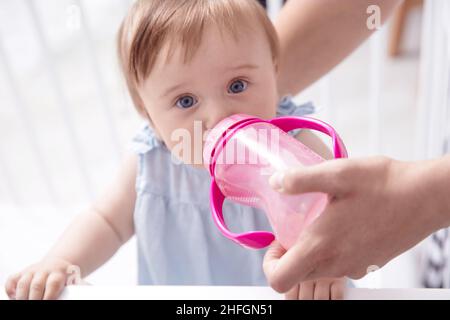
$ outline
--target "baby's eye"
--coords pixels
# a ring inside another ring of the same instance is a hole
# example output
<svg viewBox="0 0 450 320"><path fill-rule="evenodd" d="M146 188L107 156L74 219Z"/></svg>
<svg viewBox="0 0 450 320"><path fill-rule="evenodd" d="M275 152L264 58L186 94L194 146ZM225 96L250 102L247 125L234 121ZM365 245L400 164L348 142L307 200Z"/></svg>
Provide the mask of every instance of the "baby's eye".
<svg viewBox="0 0 450 320"><path fill-rule="evenodd" d="M235 80L229 87L228 92L231 93L239 93L243 91L247 88L248 84L247 81L243 80Z"/></svg>
<svg viewBox="0 0 450 320"><path fill-rule="evenodd" d="M196 103L196 99L191 96L184 96L177 100L176 105L178 107L184 109L191 108Z"/></svg>

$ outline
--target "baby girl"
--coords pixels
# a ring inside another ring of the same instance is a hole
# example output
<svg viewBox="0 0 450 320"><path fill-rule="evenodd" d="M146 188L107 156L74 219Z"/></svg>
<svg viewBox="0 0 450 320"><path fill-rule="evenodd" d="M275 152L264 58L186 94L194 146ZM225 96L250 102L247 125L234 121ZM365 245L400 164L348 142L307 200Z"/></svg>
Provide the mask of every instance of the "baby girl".
<svg viewBox="0 0 450 320"><path fill-rule="evenodd" d="M208 172L202 166L202 150L192 140L189 152L184 149L177 157L184 161L173 161L172 152L179 142L172 134L180 128L194 135L194 123L201 123L203 131L207 131L224 118L233 114L242 113L268 119L282 115L303 115L312 112L310 105L297 106L287 97L280 99L277 90L278 39L274 28L264 10L256 0L137 0L123 22L118 35L118 52L122 70L135 107L146 123L133 140L134 152L127 157L116 179L105 193L72 223L57 243L41 261L10 277L6 285L7 294L14 299L56 299L66 284L68 267L78 266L84 278L108 260L123 244L136 234L138 251L138 284L146 285L267 285L262 268L264 250L248 250L222 237L212 221L209 205L209 188L211 180ZM255 209L229 202L224 205L229 228L236 232L252 230L270 230L270 226L264 214ZM326 299L342 297L345 280L331 278L301 283L286 294L287 298ZM307 132L300 132L297 137L317 152L327 157L328 151L318 138Z"/></svg>

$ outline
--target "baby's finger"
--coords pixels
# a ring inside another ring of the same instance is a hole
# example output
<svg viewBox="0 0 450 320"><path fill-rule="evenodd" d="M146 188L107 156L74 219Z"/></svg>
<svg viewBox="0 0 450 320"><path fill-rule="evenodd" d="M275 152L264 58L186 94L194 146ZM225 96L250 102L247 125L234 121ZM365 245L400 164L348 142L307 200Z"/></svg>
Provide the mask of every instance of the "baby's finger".
<svg viewBox="0 0 450 320"><path fill-rule="evenodd" d="M314 297L314 295L315 281L311 280L310 281L306 281L301 283L299 288L299 292L298 299L301 300L312 300Z"/></svg>
<svg viewBox="0 0 450 320"><path fill-rule="evenodd" d="M29 300L41 300L43 297L46 284L47 276L48 278L48 273L44 272L39 272L34 275L34 276L31 282L30 287L29 296Z"/></svg>
<svg viewBox="0 0 450 320"><path fill-rule="evenodd" d="M21 276L21 273L17 273L9 277L5 285L5 290L7 294L10 299L15 299L17 283Z"/></svg>
<svg viewBox="0 0 450 320"><path fill-rule="evenodd" d="M344 299L345 281L344 281L338 280L340 281L334 281L331 285L331 290L330 288L331 295L331 299L334 300L340 300Z"/></svg>
<svg viewBox="0 0 450 320"><path fill-rule="evenodd" d="M295 285L293 288L288 291L285 295L285 299L288 300L296 300L298 299L299 289L299 285Z"/></svg>
<svg viewBox="0 0 450 320"><path fill-rule="evenodd" d="M58 298L63 289L65 285L66 277L63 273L53 273L48 276L44 295L44 300L54 300Z"/></svg>
<svg viewBox="0 0 450 320"><path fill-rule="evenodd" d="M33 277L33 273L26 273L21 277L17 283L16 292L16 300L27 300L29 295L29 289L31 281Z"/></svg>
<svg viewBox="0 0 450 320"><path fill-rule="evenodd" d="M330 292L331 282L328 280L318 280L320 281L316 281L314 293L314 300L329 300L330 298Z"/></svg>

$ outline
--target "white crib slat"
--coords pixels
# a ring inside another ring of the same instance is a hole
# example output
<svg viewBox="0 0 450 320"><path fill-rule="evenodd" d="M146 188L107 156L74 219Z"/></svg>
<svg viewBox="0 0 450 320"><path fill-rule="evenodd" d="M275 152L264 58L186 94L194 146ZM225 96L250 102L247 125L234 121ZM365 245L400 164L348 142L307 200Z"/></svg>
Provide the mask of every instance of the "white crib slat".
<svg viewBox="0 0 450 320"><path fill-rule="evenodd" d="M37 131L32 120L29 118L29 108L23 99L12 70L11 69L9 61L0 36L0 62L4 70L4 74L15 102L15 109L24 125L24 129L34 157L33 161L37 166L45 184L48 190L49 196L56 205L58 199L56 190L54 186L47 166L37 140ZM8 172L5 165L3 165L4 170L4 174L8 183L17 202L19 197L16 191L14 190L12 181L8 182Z"/></svg>
<svg viewBox="0 0 450 320"><path fill-rule="evenodd" d="M42 53L43 61L47 70L48 76L55 94L57 105L62 114L64 123L66 128L71 146L73 150L73 155L75 159L85 187L85 190L89 198L92 199L94 194L90 177L82 155L82 149L80 146L76 133L75 127L69 109L69 104L63 91L59 77L54 62L54 58L48 44L42 23L33 0L27 0L26 3L32 19L31 20L37 35L40 48Z"/></svg>
<svg viewBox="0 0 450 320"><path fill-rule="evenodd" d="M326 75L320 80L318 84L320 92L319 109L318 111L323 113L326 119L331 123L336 123L337 119L337 105L331 106L331 88L332 88L330 75Z"/></svg>
<svg viewBox="0 0 450 320"><path fill-rule="evenodd" d="M445 4L444 16L445 40L447 46L446 51L447 55L446 60L446 69L448 73L447 81L447 85L448 89L446 99L446 115L445 117L446 129L444 133L445 135L445 140L443 148L443 152L447 154L450 153L450 78L450 20L450 2L446 1ZM450 284L450 279L446 282ZM450 273L448 276L450 277Z"/></svg>
<svg viewBox="0 0 450 320"><path fill-rule="evenodd" d="M273 21L280 11L283 5L283 1L281 0L267 0L266 2L268 17Z"/></svg>
<svg viewBox="0 0 450 320"><path fill-rule="evenodd" d="M419 118L421 122L421 134L425 137L421 141L420 148L417 154L431 158L437 157L443 154L445 137L448 124L445 124L446 112L449 102L448 97L449 85L450 81L449 76L450 69L449 54L450 49L447 43L446 19L448 16L445 9L447 1L436 0L425 2L423 36L425 45L423 49L424 51L421 60L421 85L419 109L420 113Z"/></svg>
<svg viewBox="0 0 450 320"><path fill-rule="evenodd" d="M430 114L427 105L430 101L430 95L428 86L430 82L431 59L430 58L432 50L433 38L432 28L433 26L433 20L432 1L425 1L424 4L421 37L421 53L419 73L418 100L418 109L416 123L418 129L417 142L417 146L415 150L415 157L417 160L422 159L427 156L427 150L426 152L428 136L427 125L429 122Z"/></svg>
<svg viewBox="0 0 450 320"><path fill-rule="evenodd" d="M120 159L120 150L121 152L120 141L117 132L116 126L111 112L109 96L101 70L99 61L95 52L94 39L93 41L92 29L90 26L82 0L77 0L77 4L80 10L81 25L81 29L87 45L89 53L89 60L94 77L98 93L101 100L101 107L107 123L111 141L112 141L117 161Z"/></svg>
<svg viewBox="0 0 450 320"><path fill-rule="evenodd" d="M383 62L383 43L382 30L377 30L372 36L370 40L370 51L369 74L369 92L368 96L369 110L369 139L372 153L377 154L381 153L381 137L380 122L381 110L380 105L381 85Z"/></svg>

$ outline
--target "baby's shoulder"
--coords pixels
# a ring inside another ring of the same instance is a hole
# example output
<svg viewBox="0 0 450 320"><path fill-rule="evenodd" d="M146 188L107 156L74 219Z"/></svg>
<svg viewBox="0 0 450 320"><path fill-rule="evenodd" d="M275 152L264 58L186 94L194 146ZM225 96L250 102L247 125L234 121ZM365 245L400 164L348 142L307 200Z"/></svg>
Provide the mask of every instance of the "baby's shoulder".
<svg viewBox="0 0 450 320"><path fill-rule="evenodd" d="M148 123L144 123L138 131L134 136L131 143L131 149L135 154L141 155L150 152L150 151L162 148L164 144L157 136L153 129L152 129Z"/></svg>

